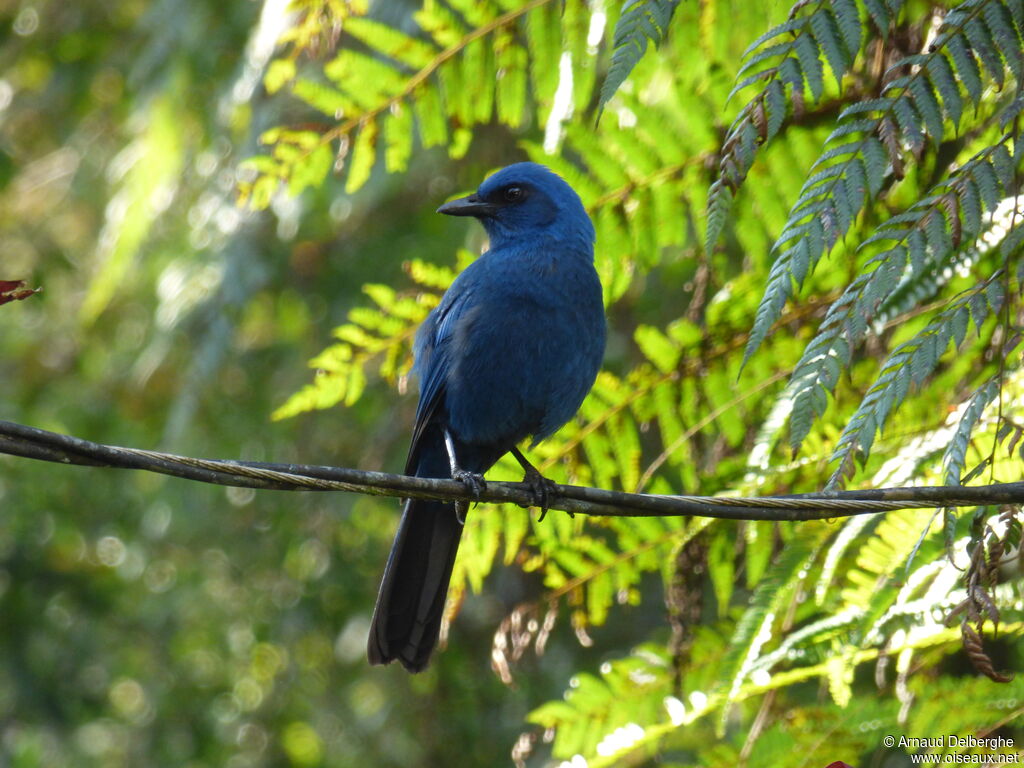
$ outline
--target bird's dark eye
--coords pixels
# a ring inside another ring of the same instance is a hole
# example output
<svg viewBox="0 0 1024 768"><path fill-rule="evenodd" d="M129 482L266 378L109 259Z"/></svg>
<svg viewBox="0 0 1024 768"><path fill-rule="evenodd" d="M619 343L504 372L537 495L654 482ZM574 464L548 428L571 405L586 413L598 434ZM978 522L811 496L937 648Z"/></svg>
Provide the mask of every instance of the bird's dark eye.
<svg viewBox="0 0 1024 768"><path fill-rule="evenodd" d="M505 188L503 193L504 199L508 202L515 202L523 197L523 191L521 187L513 185Z"/></svg>

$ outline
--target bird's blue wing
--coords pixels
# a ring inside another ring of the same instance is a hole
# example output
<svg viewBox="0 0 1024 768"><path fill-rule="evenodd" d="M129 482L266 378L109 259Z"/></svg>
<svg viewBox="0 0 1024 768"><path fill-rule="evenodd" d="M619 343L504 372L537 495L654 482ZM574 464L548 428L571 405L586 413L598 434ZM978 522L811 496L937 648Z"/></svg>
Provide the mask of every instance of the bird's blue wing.
<svg viewBox="0 0 1024 768"><path fill-rule="evenodd" d="M406 473L414 472L419 447L424 431L444 402L446 395L446 385L452 363L450 353L452 338L457 321L471 304L473 292L467 284L468 280L457 280L449 289L439 306L432 311L419 329L414 347L415 362L414 367L420 378L420 394L413 433L406 466Z"/></svg>

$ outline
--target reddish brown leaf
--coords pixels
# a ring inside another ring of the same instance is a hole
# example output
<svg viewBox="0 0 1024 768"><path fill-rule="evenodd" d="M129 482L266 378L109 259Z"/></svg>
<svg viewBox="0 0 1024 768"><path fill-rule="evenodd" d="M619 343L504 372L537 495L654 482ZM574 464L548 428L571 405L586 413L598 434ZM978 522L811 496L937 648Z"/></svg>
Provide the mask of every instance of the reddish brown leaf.
<svg viewBox="0 0 1024 768"><path fill-rule="evenodd" d="M31 289L26 287L24 281L12 281L0 280L0 305L17 300L22 300L36 293L42 289Z"/></svg>
<svg viewBox="0 0 1024 768"><path fill-rule="evenodd" d="M964 620L961 624L961 629L963 646L972 665L979 672L985 675L995 682L1008 683L1013 679L1013 673L1002 673L995 671L991 658L985 652L980 634Z"/></svg>

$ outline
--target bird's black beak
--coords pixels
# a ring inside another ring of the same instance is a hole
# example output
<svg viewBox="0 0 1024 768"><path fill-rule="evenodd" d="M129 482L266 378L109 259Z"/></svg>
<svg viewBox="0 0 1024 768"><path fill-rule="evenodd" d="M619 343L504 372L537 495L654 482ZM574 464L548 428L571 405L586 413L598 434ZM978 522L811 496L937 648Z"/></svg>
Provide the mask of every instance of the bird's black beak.
<svg viewBox="0 0 1024 768"><path fill-rule="evenodd" d="M437 213L455 216L466 216L481 217L493 215L497 211L497 206L482 200L474 194L469 196L452 200L442 205L437 209Z"/></svg>

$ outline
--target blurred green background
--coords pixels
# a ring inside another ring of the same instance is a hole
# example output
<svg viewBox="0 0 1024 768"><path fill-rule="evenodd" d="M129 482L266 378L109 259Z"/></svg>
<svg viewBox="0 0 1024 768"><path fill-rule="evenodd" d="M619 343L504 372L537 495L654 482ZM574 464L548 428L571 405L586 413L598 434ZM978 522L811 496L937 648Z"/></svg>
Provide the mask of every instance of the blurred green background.
<svg viewBox="0 0 1024 768"><path fill-rule="evenodd" d="M288 98L269 99L261 87L262 71L286 19L282 2L78 1L0 4L0 279L24 279L44 292L0 312L0 418L121 445L158 448L200 456L319 463L398 471L416 398L371 390L359 405L272 423L268 415L309 378L307 360L324 347L367 281L394 282L410 257L449 263L468 226L432 213L446 196L475 184L489 167L519 158L511 141L479 142L480 152L454 168L443 151L419 152L409 178L379 177L355 199L334 180L300 199L281 198L268 213L250 214L235 207L236 164L256 151L259 132L290 117ZM364 633L398 513L398 502L351 496L261 492L213 487L148 474L63 467L0 456L0 766L155 765L482 765L505 761L531 704L558 695L570 668L566 651L524 664L514 687L503 686L489 670L490 635L510 604L539 588L510 572L465 606L448 648L427 673L412 679L399 668L367 668ZM410 9L396 2L384 11L401 15Z"/></svg>
<svg viewBox="0 0 1024 768"><path fill-rule="evenodd" d="M433 213L444 199L474 187L489 170L528 156L550 162L575 183L597 224L611 331L604 371L578 419L534 453L552 477L625 490L756 494L819 490L834 469L829 460L889 352L908 340L932 350L912 373L922 386L900 403L850 485L938 484L977 465L987 479L1020 479L1024 409L1016 328L1022 326L1019 216L1000 230L1012 246L963 255L1001 224L944 188L973 153L1011 145L995 128L1021 111L1010 81L1024 35L996 37L1009 74L953 116L961 85L947 86L934 113L910 116L922 146L897 142L871 174L879 189L866 196L843 161L818 159L844 108L881 91L886 63L921 52L948 4L918 0L796 2L792 35L762 38L755 100L728 99L747 46L791 9L743 0L680 3L668 41L644 57L596 124L621 2L378 1L351 27L336 59L340 19L360 0L75 0L0 2L0 280L24 280L42 293L0 307L0 418L108 443L207 457L401 469L416 402L406 380L408 329L450 277L424 264L454 268L483 245L479 226ZM421 676L365 663L366 628L400 508L395 499L226 489L141 473L54 465L0 456L0 766L483 766L509 764L510 751L534 766L595 764L776 765L793 754L812 767L839 758L890 767L909 764L908 749L882 750L882 734L1020 733L1022 684L986 679L942 618L960 601L969 547L988 546L986 598L1002 612L998 639L987 624L982 655L999 670L1022 667L1018 510L989 507L940 518L914 511L786 526L672 518L570 520L555 512L538 526L520 509L481 508L464 536L455 592L489 574L484 590L465 596L445 649ZM871 269L881 246L859 247L904 210L920 211L938 187L951 210L925 220L932 258L833 372L821 362L799 454L780 435L793 407L784 386L842 288ZM807 276L757 355L740 364L780 237L816 159L850 181L848 232ZM953 350L932 343L929 322L1008 265L1008 301L973 304ZM314 377L308 362L330 347L321 364L369 378L356 404L271 420L293 393L340 400L339 377ZM504 683L491 669L494 632L511 639L511 615L523 620L518 640L535 647L547 617L557 620L542 656L528 650ZM288 166L289 142L338 128L337 104L362 120L326 150ZM949 468L950 422L979 391L992 393L965 428L954 474ZM992 182L986 214L1016 195L1022 156L1015 138L1010 182ZM719 201L718 235L703 244L708 196ZM423 59L436 68L421 90L403 91ZM274 194L279 161L302 195ZM261 147L260 135L278 125L302 130ZM387 349L370 363L343 358L381 342ZM260 213L235 205L253 178ZM1024 6L984 0L997 21ZM400 298L365 295L367 282L395 287ZM776 80L783 60L808 92ZM350 150L344 172L326 172L340 148Z"/></svg>

